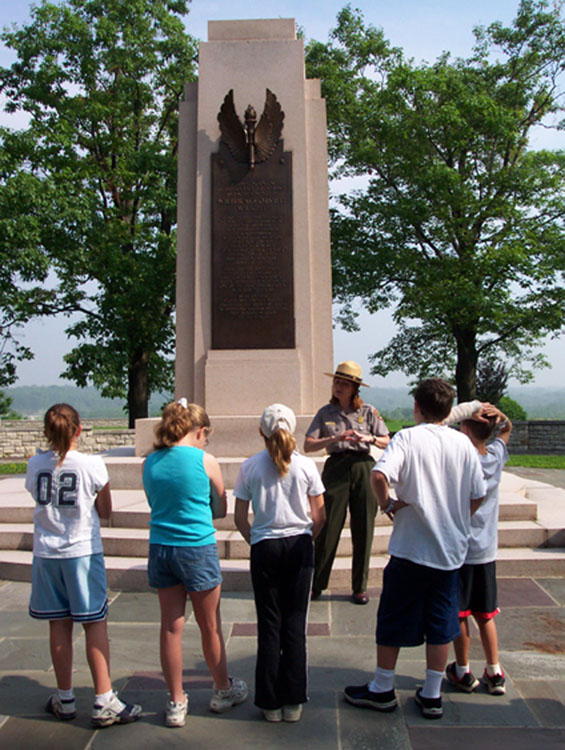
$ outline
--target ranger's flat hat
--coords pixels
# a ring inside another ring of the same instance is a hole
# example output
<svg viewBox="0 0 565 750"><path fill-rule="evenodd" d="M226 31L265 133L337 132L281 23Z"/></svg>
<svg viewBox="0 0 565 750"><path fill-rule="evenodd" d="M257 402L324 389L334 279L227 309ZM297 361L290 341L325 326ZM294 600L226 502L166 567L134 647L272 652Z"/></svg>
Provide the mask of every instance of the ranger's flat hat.
<svg viewBox="0 0 565 750"><path fill-rule="evenodd" d="M332 378L336 377L350 381L361 386L370 387L369 385L362 382L362 370L359 364L353 361L343 361L345 362L339 363L334 373L323 373Z"/></svg>

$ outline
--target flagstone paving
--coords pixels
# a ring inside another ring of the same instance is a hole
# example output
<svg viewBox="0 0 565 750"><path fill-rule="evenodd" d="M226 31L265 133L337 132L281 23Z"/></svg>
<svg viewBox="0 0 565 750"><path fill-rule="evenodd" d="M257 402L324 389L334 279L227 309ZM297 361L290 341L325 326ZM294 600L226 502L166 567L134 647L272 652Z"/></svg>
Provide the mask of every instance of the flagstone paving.
<svg viewBox="0 0 565 750"><path fill-rule="evenodd" d="M308 632L310 670L310 700L299 724L267 724L253 703L252 690L248 702L219 717L208 711L211 681L202 657L199 632L189 606L183 644L185 686L190 695L190 713L184 728L169 729L162 726L166 690L160 670L158 649L159 609L155 593L112 593L109 615L113 683L126 700L143 704L143 717L135 724L95 730L88 722L93 693L84 653L84 637L78 628L75 639L74 681L77 700L77 719L61 723L43 710L55 683L48 652L47 624L32 620L27 613L30 584L0 580L0 748L31 748L35 750L113 750L171 748L217 748L228 746L232 750L293 748L352 750L391 748L398 750L440 750L459 746L491 750L565 747L565 581L561 578L503 578L499 580L500 614L497 619L500 638L500 660L508 678L505 696L490 696L483 685L470 696L443 682L444 717L432 723L422 718L412 696L425 675L424 647L401 650L396 681L400 709L388 715L354 707L344 702L341 691L348 684L361 684L371 678L375 663L374 632L379 589L372 589L369 606L354 606L345 591L332 591L311 604ZM232 592L222 596L222 616L231 673L248 681L253 687L256 640L255 609L250 592ZM479 676L484 666L476 627L471 652L471 666Z"/></svg>

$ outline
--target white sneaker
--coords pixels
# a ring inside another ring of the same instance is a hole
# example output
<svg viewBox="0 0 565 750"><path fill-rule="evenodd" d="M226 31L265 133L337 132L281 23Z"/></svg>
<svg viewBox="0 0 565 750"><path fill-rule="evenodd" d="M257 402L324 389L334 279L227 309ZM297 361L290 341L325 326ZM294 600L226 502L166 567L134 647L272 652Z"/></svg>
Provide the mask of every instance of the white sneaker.
<svg viewBox="0 0 565 750"><path fill-rule="evenodd" d="M188 713L189 700L188 696L185 692L184 695L185 701L174 702L169 700L166 707L165 716L165 726L170 727L181 727L185 725L186 714Z"/></svg>
<svg viewBox="0 0 565 750"><path fill-rule="evenodd" d="M273 723L277 723L282 721L283 716L282 709L278 709L268 710L263 710L264 717L266 721Z"/></svg>
<svg viewBox="0 0 565 750"><path fill-rule="evenodd" d="M248 693L248 688L245 682L239 679L230 677L230 689L217 690L214 686L212 697L210 701L210 710L216 713L222 713L228 711L235 705L241 704L247 699Z"/></svg>
<svg viewBox="0 0 565 750"><path fill-rule="evenodd" d="M45 708L47 712L51 713L61 720L73 720L76 716L76 712L75 699L62 699L56 694L50 695L50 697Z"/></svg>
<svg viewBox="0 0 565 750"><path fill-rule="evenodd" d="M303 704L296 704L292 705L287 705L283 706L282 712L284 721L289 722L296 722L300 720L303 708Z"/></svg>
<svg viewBox="0 0 565 750"><path fill-rule="evenodd" d="M139 718L142 711L142 706L135 704L127 704L121 701L115 692L107 704L103 705L94 704L91 714L91 722L94 726L101 727L109 726L115 723L122 724L131 723Z"/></svg>

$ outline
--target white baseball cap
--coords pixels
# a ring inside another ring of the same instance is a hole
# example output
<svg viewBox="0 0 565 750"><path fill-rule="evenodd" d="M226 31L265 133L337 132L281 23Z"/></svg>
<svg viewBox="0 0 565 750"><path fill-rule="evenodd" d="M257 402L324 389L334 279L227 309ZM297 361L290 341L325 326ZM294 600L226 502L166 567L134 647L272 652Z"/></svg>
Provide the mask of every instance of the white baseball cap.
<svg viewBox="0 0 565 750"><path fill-rule="evenodd" d="M267 407L263 412L260 422L260 427L261 431L265 437L270 438L275 431L283 429L293 434L296 428L296 418L294 412L288 407L278 402Z"/></svg>

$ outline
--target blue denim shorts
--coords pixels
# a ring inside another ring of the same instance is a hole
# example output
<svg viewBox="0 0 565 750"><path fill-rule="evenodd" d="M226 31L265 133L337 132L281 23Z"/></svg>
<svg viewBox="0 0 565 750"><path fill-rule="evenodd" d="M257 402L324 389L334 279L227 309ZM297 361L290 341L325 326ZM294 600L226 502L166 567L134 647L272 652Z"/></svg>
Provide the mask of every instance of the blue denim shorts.
<svg viewBox="0 0 565 750"><path fill-rule="evenodd" d="M157 589L171 587L182 583L187 591L203 591L212 589L222 583L222 579L216 543L200 546L173 546L151 543L149 549L148 574L150 586Z"/></svg>
<svg viewBox="0 0 565 750"><path fill-rule="evenodd" d="M30 616L39 619L52 620L70 618L74 621L86 623L106 620L108 606L107 585L103 553L73 558L45 558L34 556L32 567L32 586L29 609Z"/></svg>
<svg viewBox="0 0 565 750"><path fill-rule="evenodd" d="M383 573L383 588L378 609L376 638L379 645L401 647L417 646L425 641L433 646L449 643L460 635L459 618L459 570L441 570L418 564L411 561L392 556Z"/></svg>

